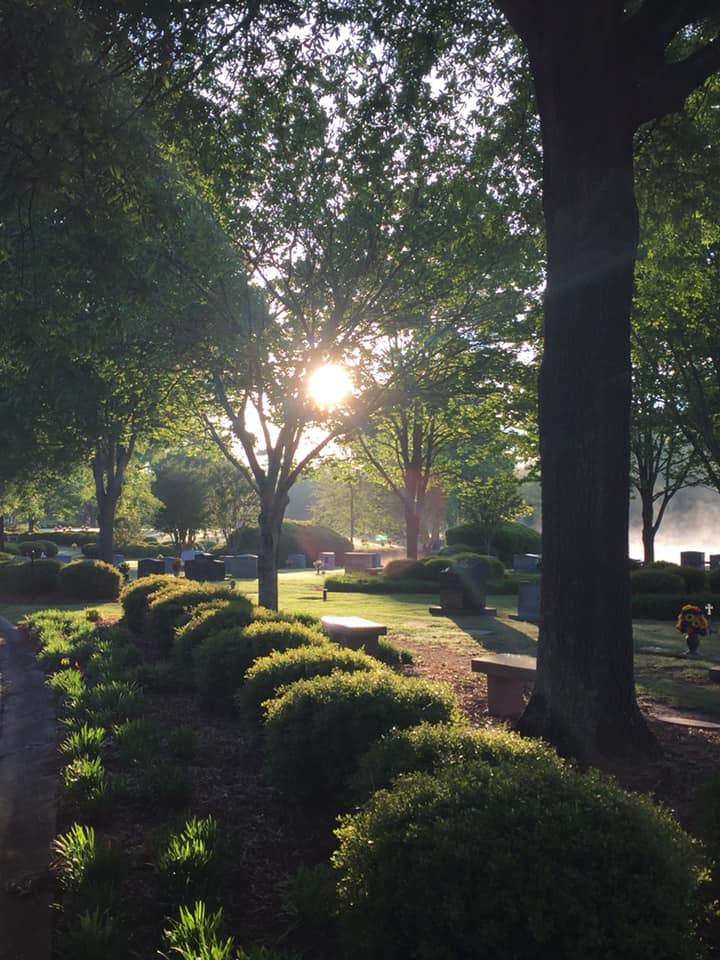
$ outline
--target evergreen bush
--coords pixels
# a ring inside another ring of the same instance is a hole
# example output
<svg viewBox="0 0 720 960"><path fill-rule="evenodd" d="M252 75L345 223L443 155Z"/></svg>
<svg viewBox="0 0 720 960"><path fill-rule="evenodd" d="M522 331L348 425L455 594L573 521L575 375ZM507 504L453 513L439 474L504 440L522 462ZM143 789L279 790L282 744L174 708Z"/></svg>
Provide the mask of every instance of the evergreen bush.
<svg viewBox="0 0 720 960"><path fill-rule="evenodd" d="M119 600L123 610L123 620L130 630L139 635L143 632L144 620L148 609L151 596L163 588L176 582L177 578L170 575L153 575L140 578L125 585L120 593Z"/></svg>
<svg viewBox="0 0 720 960"><path fill-rule="evenodd" d="M481 760L495 767L515 762L523 764L562 765L562 761L551 747L539 739L523 737L504 727L482 730L477 730L465 725L433 724L423 723L405 730L394 730L374 743L360 760L357 772L352 781L353 791L358 800L363 800L380 788L388 788L399 775L419 772L432 773L447 763L457 765L469 761Z"/></svg>
<svg viewBox="0 0 720 960"><path fill-rule="evenodd" d="M19 554L29 557L33 553L38 560L43 552L46 558L52 558L56 556L58 552L58 548L57 543L43 539L18 542L18 550Z"/></svg>
<svg viewBox="0 0 720 960"><path fill-rule="evenodd" d="M209 637L228 628L241 628L250 624L253 614L253 607L249 600L242 595L238 594L231 599L223 597L199 604L192 612L190 619L175 630L174 643L174 652L183 670L189 673L192 667L192 657L193 649Z"/></svg>
<svg viewBox="0 0 720 960"><path fill-rule="evenodd" d="M193 677L200 702L205 706L220 710L230 709L233 705L233 696L243 683L246 672L257 658L267 656L274 651L282 651L306 645L323 646L328 642L322 634L301 624L278 622L255 622L244 628L230 628L209 637L193 651Z"/></svg>
<svg viewBox="0 0 720 960"><path fill-rule="evenodd" d="M123 585L123 576L117 568L100 560L82 560L63 565L57 575L57 589L65 598L80 601L112 601L117 600Z"/></svg>
<svg viewBox="0 0 720 960"><path fill-rule="evenodd" d="M281 565L285 564L290 554L304 554L309 565L315 561L321 552L334 552L339 566L344 563L345 554L353 550L353 546L349 540L329 528L306 521L287 520L282 523L278 552ZM241 554L248 553L256 555L259 551L259 527L247 526L233 532L227 549L231 549L234 553ZM226 552L226 548L222 548L222 552Z"/></svg>
<svg viewBox="0 0 720 960"><path fill-rule="evenodd" d="M681 576L663 569L652 569L646 567L630 573L630 585L632 594L680 594L686 588Z"/></svg>
<svg viewBox="0 0 720 960"><path fill-rule="evenodd" d="M720 594L702 593L678 593L674 594L634 594L631 599L632 618L637 619L651 619L675 621L683 605L689 603L696 604L703 607L710 602L716 609L720 609Z"/></svg>
<svg viewBox="0 0 720 960"><path fill-rule="evenodd" d="M48 559L6 564L0 566L0 593L12 596L17 595L22 597L39 596L53 593L56 588L61 564L54 560Z"/></svg>
<svg viewBox="0 0 720 960"><path fill-rule="evenodd" d="M375 659L361 652L342 648L334 644L328 643L322 646L307 646L272 653L255 661L245 674L244 683L236 695L235 704L242 713L258 722L262 715L262 704L275 696L279 688L302 679L327 675L334 672L370 671L383 669Z"/></svg>
<svg viewBox="0 0 720 960"><path fill-rule="evenodd" d="M276 781L288 791L300 795L336 799L342 792L349 776L353 774L361 757L374 741L393 728L411 727L425 721L438 723L459 721L459 714L455 699L449 691L424 681L398 676L387 669L360 673L336 673L293 683L279 696L267 703L264 733L264 749L268 770Z"/></svg>
<svg viewBox="0 0 720 960"><path fill-rule="evenodd" d="M670 814L647 798L629 794L596 773L581 775L559 764L486 763L474 761L400 778L391 789L376 792L359 812L343 817L337 834L341 845L332 860L338 876L339 919L348 957L393 960L456 960L460 957L530 960L546 956L561 960L606 960L611 956L627 960L696 960L701 952L696 930L702 873L698 845L685 834Z"/></svg>
<svg viewBox="0 0 720 960"><path fill-rule="evenodd" d="M208 583L172 578L172 582L151 595L147 612L144 622L144 633L147 639L156 644L161 653L168 653L171 649L175 630L190 619L195 608L202 603L223 598L232 599L239 596L229 584L217 583Z"/></svg>

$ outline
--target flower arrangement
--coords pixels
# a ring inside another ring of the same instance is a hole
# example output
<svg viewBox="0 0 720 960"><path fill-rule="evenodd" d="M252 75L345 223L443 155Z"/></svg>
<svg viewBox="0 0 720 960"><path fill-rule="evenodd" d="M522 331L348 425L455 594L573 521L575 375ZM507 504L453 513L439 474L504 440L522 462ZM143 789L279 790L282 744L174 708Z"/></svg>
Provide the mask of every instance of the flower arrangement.
<svg viewBox="0 0 720 960"><path fill-rule="evenodd" d="M685 635L689 651L695 653L699 644L699 637L706 635L709 627L709 622L705 613L701 607L693 604L686 604L681 609L676 622L676 629Z"/></svg>

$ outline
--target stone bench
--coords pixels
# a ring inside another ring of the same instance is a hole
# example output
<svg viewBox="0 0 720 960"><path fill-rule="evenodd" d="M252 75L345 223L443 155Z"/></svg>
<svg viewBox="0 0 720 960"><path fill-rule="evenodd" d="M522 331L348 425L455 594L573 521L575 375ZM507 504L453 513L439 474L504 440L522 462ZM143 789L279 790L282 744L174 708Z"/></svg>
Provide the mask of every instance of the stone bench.
<svg viewBox="0 0 720 960"><path fill-rule="evenodd" d="M471 659L472 672L485 673L488 679L488 710L491 715L502 717L510 717L517 716L523 712L525 705L523 694L527 685L534 682L536 671L536 659L530 656L511 654L488 654Z"/></svg>
<svg viewBox="0 0 720 960"><path fill-rule="evenodd" d="M366 653L376 656L379 652L378 637L387 634L387 627L364 618L353 616L342 617L324 616L321 620L322 625L332 641L350 649L357 650L364 647Z"/></svg>

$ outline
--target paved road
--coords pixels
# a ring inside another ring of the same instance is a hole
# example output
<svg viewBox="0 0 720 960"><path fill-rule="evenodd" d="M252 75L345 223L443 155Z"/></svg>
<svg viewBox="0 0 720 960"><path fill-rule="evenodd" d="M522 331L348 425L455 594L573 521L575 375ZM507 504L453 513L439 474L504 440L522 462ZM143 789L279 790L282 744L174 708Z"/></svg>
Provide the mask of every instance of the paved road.
<svg viewBox="0 0 720 960"><path fill-rule="evenodd" d="M55 794L57 775L56 723L43 676L36 664L32 650L7 620L0 618L0 960L50 960L50 888L46 878L52 840L55 835Z"/></svg>

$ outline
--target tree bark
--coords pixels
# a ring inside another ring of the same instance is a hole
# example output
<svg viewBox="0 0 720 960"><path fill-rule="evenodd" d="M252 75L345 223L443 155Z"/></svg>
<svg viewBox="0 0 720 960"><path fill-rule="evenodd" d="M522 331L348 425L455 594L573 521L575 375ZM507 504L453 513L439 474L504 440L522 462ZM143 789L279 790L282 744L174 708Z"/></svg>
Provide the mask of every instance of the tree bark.
<svg viewBox="0 0 720 960"><path fill-rule="evenodd" d="M261 511L259 517L258 589L260 606L273 610L278 610L278 552L283 519L289 500L288 494L271 491L261 496Z"/></svg>
<svg viewBox="0 0 720 960"><path fill-rule="evenodd" d="M105 451L97 449L92 464L98 512L97 517L99 529L99 556L103 561L112 564L113 557L114 524L118 504L123 488L124 478L134 445L134 441L127 446L111 443Z"/></svg>
<svg viewBox="0 0 720 960"><path fill-rule="evenodd" d="M0 552L3 552L5 550L6 542L5 519L4 514L0 508Z"/></svg>
<svg viewBox="0 0 720 960"><path fill-rule="evenodd" d="M642 537L644 556L644 563L648 564L654 562L654 550L655 530L653 502L652 495L649 499L641 494L642 508Z"/></svg>
<svg viewBox="0 0 720 960"><path fill-rule="evenodd" d="M545 344L540 376L540 430L543 494L543 549L542 616L535 689L520 724L523 731L544 737L582 760L649 749L653 743L635 699L629 580L627 558L629 494L630 422L630 313L639 225L633 183L633 121L627 111L627 79L622 62L614 62L604 25L586 18L584 35L577 35L578 23L563 24L560 10L557 20L529 46L542 124L544 159L544 203L548 256L545 306Z"/></svg>
<svg viewBox="0 0 720 960"><path fill-rule="evenodd" d="M406 552L407 558L415 560L418 559L418 546L420 526L420 518L418 510L412 504L404 503L406 535Z"/></svg>

